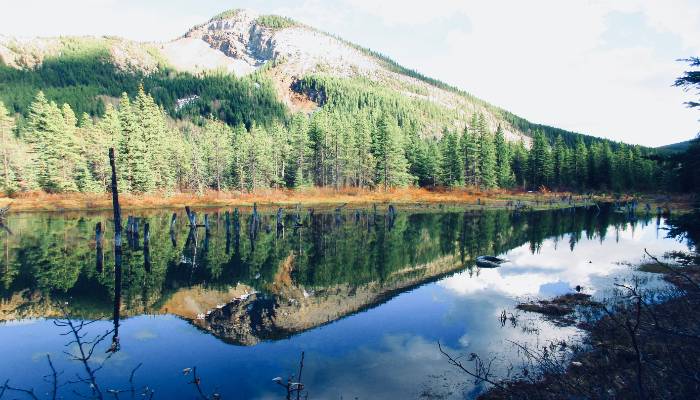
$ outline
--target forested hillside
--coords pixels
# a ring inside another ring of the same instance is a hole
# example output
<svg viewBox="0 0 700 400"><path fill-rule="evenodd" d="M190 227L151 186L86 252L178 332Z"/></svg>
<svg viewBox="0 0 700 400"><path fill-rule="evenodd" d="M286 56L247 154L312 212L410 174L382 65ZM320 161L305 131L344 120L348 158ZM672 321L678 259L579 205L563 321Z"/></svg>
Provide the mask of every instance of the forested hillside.
<svg viewBox="0 0 700 400"><path fill-rule="evenodd" d="M597 190L648 190L676 186L674 173L650 150L533 124L445 84L406 69L373 52L336 40L342 55L326 63L306 63L278 54L300 54L293 35L329 38L281 17L261 16L252 20L236 10L216 17L163 48L181 43L204 45L206 51L221 51L231 58L254 48L255 52L237 61L269 56L269 60L241 77L222 68L193 73L173 66L157 46L144 47L134 53L149 60L121 62L114 39L63 40L55 52L38 56L12 41L11 54L0 62L0 138L2 145L1 191L8 193L37 190L49 192L104 192L107 188L107 148L116 148L122 189L134 193L219 190L252 191L263 188L296 188L309 186L387 188L407 185L494 188ZM274 58L256 44L232 42L233 33L249 26L263 37L259 41L278 45ZM344 64L348 54L356 58L357 66ZM232 45L245 47L233 52Z"/></svg>

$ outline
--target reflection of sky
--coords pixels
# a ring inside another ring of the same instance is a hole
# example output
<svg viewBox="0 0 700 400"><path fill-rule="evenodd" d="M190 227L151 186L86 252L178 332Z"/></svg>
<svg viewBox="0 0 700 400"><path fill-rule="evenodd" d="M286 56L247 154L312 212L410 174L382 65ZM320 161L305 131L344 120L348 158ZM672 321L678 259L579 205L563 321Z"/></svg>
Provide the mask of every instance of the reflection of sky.
<svg viewBox="0 0 700 400"><path fill-rule="evenodd" d="M301 350L306 352L304 376L311 398L416 398L424 394L454 398L474 397L482 388L473 388L472 381L448 365L436 349L438 340L453 354L474 352L483 356L496 355L499 372L516 354L506 340L544 344L549 340L577 334L574 328L558 328L526 313L520 313L521 325L501 327L498 318L502 310L512 310L517 297L557 295L580 283L588 292L601 293L615 275L629 274L630 268L617 262L640 260L645 247L654 255L685 246L668 239L657 240L654 224L616 233L611 227L604 240L582 238L572 251L569 247L569 237L544 241L538 253L532 254L527 244L503 254L511 262L499 268L457 273L440 281L408 291L379 306L284 340L245 347L229 345L208 334L201 332L182 319L171 316L141 316L124 320L120 329L122 349L101 372L104 387L124 388L132 367L143 362L136 376L137 386L146 385L156 389L156 398L191 398L195 392L181 372L183 368L197 365L205 390L219 389L225 398L283 398L283 390L270 381L275 376L285 377L296 371ZM0 325L0 379L10 378L12 384L47 389L41 378L47 371L44 355L48 350L65 376L72 376L79 366L69 362L62 353L65 340L50 320L19 322ZM522 324L536 324L537 334L523 334ZM93 334L109 329L111 323L104 321L92 328Z"/></svg>
<svg viewBox="0 0 700 400"><path fill-rule="evenodd" d="M571 251L569 245L570 236L566 235L558 240L551 239L544 241L538 252L532 254L529 243L513 249L502 255L510 262L497 269L483 269L478 272L478 277L471 279L467 271L441 281L441 285L461 295L474 295L490 291L513 297L531 296L550 297L566 293L579 284L586 292L593 293L605 287L610 282L610 277L628 273L631 267L620 263L635 263L642 260L645 248L652 254L660 255L669 250L684 250L686 246L672 239L656 239L656 226L653 224L645 227L636 226L634 230L630 228L616 232L615 227L609 227L604 240L597 238L590 240L582 238Z"/></svg>

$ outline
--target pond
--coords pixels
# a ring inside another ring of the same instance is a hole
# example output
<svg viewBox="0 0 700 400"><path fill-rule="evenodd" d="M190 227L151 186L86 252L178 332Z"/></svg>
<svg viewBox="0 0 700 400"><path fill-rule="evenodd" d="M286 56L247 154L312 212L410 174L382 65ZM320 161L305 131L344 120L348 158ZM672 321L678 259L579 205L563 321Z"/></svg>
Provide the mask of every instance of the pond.
<svg viewBox="0 0 700 400"><path fill-rule="evenodd" d="M518 357L507 341L535 343L562 338L571 340L581 333L575 328L558 326L529 314L519 315L521 324L502 324L498 319L504 309L510 314L518 300L539 297L547 298L573 291L577 285L595 296L604 296L614 280L641 273L651 282L653 275L633 271L629 264L642 260L645 248L653 254L688 249L684 242L666 238L666 220L650 216L632 220L607 208L527 212L444 209L399 210L394 216L381 206L376 215L372 210L332 212L286 210L281 220L284 229L277 229L276 210L263 211L255 224L248 209L235 216L227 210L196 210L200 217L207 212L209 228L188 229L185 212L177 212L172 227L173 210L139 212L138 234L127 234L120 274L115 274L112 219L110 213L11 214L0 237L0 379L18 387L32 387L40 395L50 392L48 353L64 381L71 381L84 367L64 354L79 349L55 322L67 313L76 321L100 320L83 328L87 341L116 327L97 347L91 361L96 366L105 361L96 378L101 389L128 389L130 375L135 366L134 387L154 389L156 399L198 398L191 374L184 376L183 369L196 366L203 390L222 394L222 398L284 398L287 392L271 379L296 374L304 351L303 381L311 398L473 398L486 388L451 367L438 350L437 342L452 354L474 353L495 358L494 368L503 370ZM496 269L479 268L474 263L478 255L498 255L509 260ZM89 393L88 383L81 382L58 389L64 399ZM95 228L99 222L105 231L102 251L97 251ZM148 242L144 242L144 223L149 225Z"/></svg>

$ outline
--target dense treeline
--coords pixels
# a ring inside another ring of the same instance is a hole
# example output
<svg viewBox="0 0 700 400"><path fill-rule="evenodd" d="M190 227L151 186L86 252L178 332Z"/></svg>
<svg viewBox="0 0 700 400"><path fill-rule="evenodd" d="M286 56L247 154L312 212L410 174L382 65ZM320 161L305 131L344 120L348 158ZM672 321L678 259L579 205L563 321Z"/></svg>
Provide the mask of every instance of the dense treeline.
<svg viewBox="0 0 700 400"><path fill-rule="evenodd" d="M499 187L597 189L651 189L659 177L659 167L655 162L644 157L638 147L619 145L615 151L606 141L587 146L581 139L572 149L559 137L552 147L541 131L535 134L530 150L522 142L508 143L501 129L490 133L483 115L475 115L466 128L458 132L446 129L440 139L422 137L411 113L402 114L402 104L385 102L371 96L358 100L350 92L346 96L355 107L329 100L322 109L310 116L299 114L293 116L288 123L274 122L266 126L254 122L250 127L240 124L233 128L218 119L206 118L201 125L169 122L166 111L142 87L132 99L124 92L117 107L108 105L102 118L94 120L86 112L77 118L69 104L58 105L39 92L31 104L23 127L16 130L6 108L0 104L0 138L3 144L2 187L5 192L40 189L49 192L100 192L106 190L108 181L107 148L114 147L117 151L120 185L125 192L144 193L157 191L254 190L264 188L315 186L381 188L412 185L431 186L471 186L490 189Z"/></svg>

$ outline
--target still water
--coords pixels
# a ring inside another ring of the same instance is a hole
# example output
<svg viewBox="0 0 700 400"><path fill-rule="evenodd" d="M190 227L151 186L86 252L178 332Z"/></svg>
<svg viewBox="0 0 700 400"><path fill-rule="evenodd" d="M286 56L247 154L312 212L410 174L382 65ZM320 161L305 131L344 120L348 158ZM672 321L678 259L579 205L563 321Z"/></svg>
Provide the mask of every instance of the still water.
<svg viewBox="0 0 700 400"><path fill-rule="evenodd" d="M183 376L183 369L196 366L205 392L220 392L223 398L284 398L286 391L271 380L275 377L287 377L297 373L301 352L305 352L303 379L311 399L346 398L472 398L485 389L449 366L437 349L438 340L449 352L496 357L494 370L501 371L518 357L506 340L532 344L581 335L574 327L558 327L531 314L521 315L518 326L499 323L501 311L512 312L518 300L564 294L579 284L589 293L602 298L615 280L635 274L652 275L632 271L628 264L641 261L645 248L656 254L688 248L684 242L666 238L664 219L642 218L633 221L607 210L560 210L515 214L509 211L400 211L393 218L384 211L301 212L298 221L294 210L288 210L282 220L285 229L278 230L274 210L262 213L258 231L251 235L249 210L227 220L223 210L199 210L198 215L208 214L209 228L188 229L184 212L179 212L171 229L172 211L139 213L138 233L126 239L120 285L116 283L110 214L11 214L0 237L0 379L19 387L32 387L43 396L51 387L42 377L50 372L45 355L49 354L65 382L84 370L63 352L77 349L53 322L67 312L75 320L103 319L85 328L88 339L118 326L118 352L108 353L114 333L99 345L91 361L97 365L110 355L96 376L103 389L127 389L131 371L141 363L133 378L135 388L152 387L156 399L198 398L191 376ZM483 254L500 255L510 261L497 269L477 268L474 259ZM74 398L73 391L89 393L88 383L77 383L59 388L59 398ZM106 229L102 254L96 251L95 227L98 222ZM143 226L148 221L150 234L145 246Z"/></svg>

